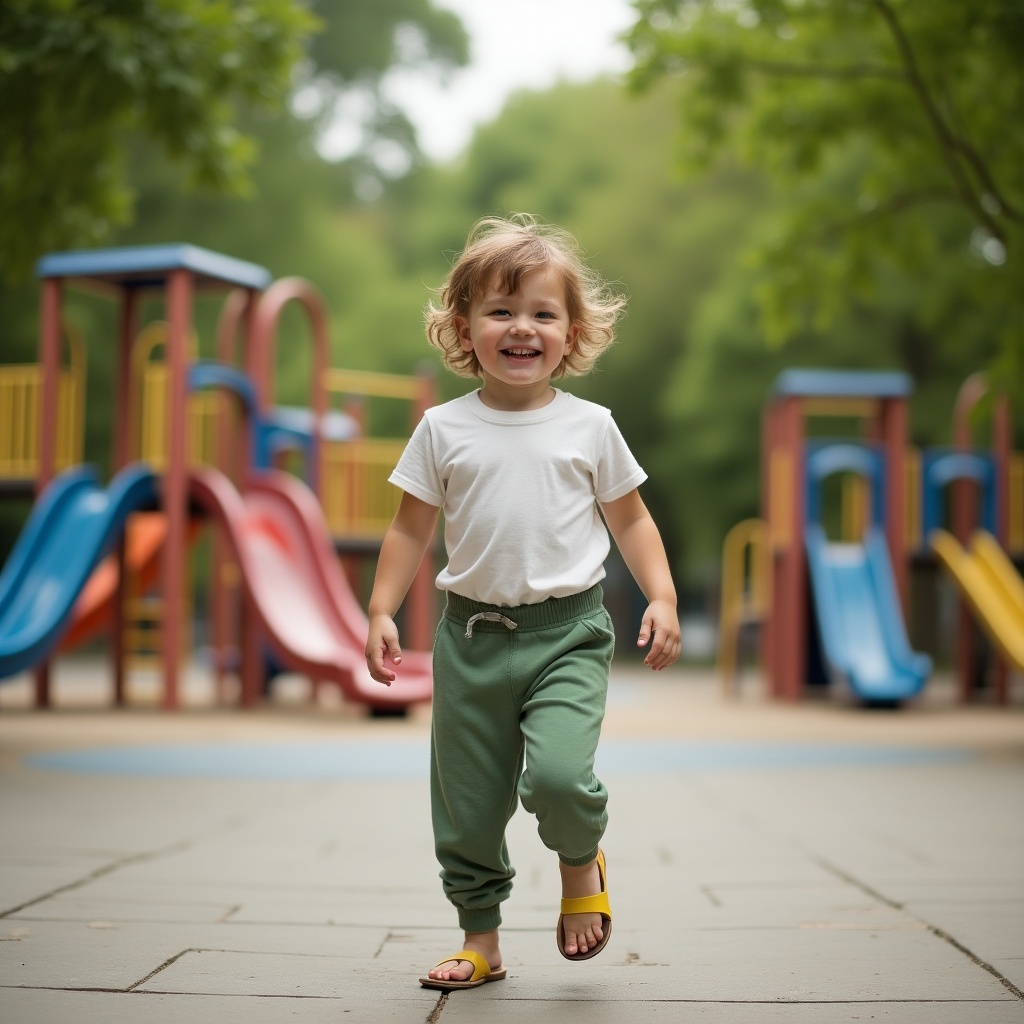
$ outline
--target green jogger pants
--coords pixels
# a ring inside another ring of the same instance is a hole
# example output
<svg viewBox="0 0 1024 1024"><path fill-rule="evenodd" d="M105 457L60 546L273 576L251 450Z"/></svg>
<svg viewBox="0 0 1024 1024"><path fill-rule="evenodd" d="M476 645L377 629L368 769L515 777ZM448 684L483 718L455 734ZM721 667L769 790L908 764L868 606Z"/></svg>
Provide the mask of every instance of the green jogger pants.
<svg viewBox="0 0 1024 1024"><path fill-rule="evenodd" d="M435 846L445 894L457 909L462 929L482 932L500 926L500 903L510 895L514 873L505 841L505 830L520 798L525 809L536 816L541 841L568 865L584 865L594 858L607 822L607 791L592 771L604 713L615 634L598 585L580 594L512 608L483 605L449 592L447 607L435 635L431 759L431 801Z"/></svg>

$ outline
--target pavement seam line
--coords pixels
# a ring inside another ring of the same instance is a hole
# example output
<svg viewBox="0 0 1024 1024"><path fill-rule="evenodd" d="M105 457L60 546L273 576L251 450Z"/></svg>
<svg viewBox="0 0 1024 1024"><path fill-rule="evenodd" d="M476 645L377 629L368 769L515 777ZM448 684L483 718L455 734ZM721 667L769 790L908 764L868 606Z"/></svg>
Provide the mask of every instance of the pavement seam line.
<svg viewBox="0 0 1024 1024"><path fill-rule="evenodd" d="M1012 1001L1004 998L907 998L885 999L714 999L650 997L635 999L608 999L601 1002L616 1005L652 1004L712 1006L765 1006L769 1007L790 1006L863 1006L930 1005L989 1005L1006 1006ZM0 991L36 991L144 996L165 996L169 995L205 998L319 1000L342 1000L342 996L284 994L276 993L200 992L190 990L128 989L112 987L12 984L0 984ZM506 1001L521 1003L564 1003L563 997L525 997L512 997ZM431 1015L426 1023L436 1022L437 1018ZM447 992L442 999L447 1000Z"/></svg>
<svg viewBox="0 0 1024 1024"><path fill-rule="evenodd" d="M202 952L196 948L189 947L182 950L178 953L169 958L141 979L130 985L123 991L127 992L131 992L141 986L173 964L187 954L191 952Z"/></svg>
<svg viewBox="0 0 1024 1024"><path fill-rule="evenodd" d="M1024 1001L1024 992L1004 975L993 965L980 957L949 933L943 929L909 911L903 903L892 899L825 859L815 856L814 859L821 867L875 899L902 913L921 924L935 936L952 947L995 978L1019 1000Z"/></svg>
<svg viewBox="0 0 1024 1024"><path fill-rule="evenodd" d="M431 1012L425 1020L425 1024L437 1024L446 1006L449 996L449 992L443 992Z"/></svg>
<svg viewBox="0 0 1024 1024"><path fill-rule="evenodd" d="M174 843L162 848L127 856L105 865L74 881L58 887L12 908L0 912L0 920L31 907L65 893L77 890L124 867L156 859L165 855L186 850L191 846L191 841L186 840Z"/></svg>

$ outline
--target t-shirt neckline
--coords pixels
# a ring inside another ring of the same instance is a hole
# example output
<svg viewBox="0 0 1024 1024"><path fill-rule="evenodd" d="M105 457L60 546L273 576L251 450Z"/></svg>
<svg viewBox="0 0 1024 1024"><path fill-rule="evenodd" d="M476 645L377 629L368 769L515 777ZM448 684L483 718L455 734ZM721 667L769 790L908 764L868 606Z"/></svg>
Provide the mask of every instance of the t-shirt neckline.
<svg viewBox="0 0 1024 1024"><path fill-rule="evenodd" d="M479 388L466 396L471 409L477 417L488 422L504 424L528 424L546 421L559 414L569 397L568 393L554 387L555 394L551 401L538 409L519 411L510 411L493 409L485 404L480 397Z"/></svg>

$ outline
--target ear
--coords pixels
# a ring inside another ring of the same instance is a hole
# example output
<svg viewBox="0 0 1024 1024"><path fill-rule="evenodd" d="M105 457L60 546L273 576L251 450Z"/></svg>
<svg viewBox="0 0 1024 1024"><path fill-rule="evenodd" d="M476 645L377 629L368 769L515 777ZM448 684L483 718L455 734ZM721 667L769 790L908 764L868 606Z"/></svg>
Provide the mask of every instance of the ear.
<svg viewBox="0 0 1024 1024"><path fill-rule="evenodd" d="M574 324L570 328L566 335L565 350L565 354L567 355L573 351L580 332L579 326Z"/></svg>
<svg viewBox="0 0 1024 1024"><path fill-rule="evenodd" d="M460 316L454 316L453 322L460 345L463 351L468 352L473 351L473 343L470 332L469 322L467 318Z"/></svg>

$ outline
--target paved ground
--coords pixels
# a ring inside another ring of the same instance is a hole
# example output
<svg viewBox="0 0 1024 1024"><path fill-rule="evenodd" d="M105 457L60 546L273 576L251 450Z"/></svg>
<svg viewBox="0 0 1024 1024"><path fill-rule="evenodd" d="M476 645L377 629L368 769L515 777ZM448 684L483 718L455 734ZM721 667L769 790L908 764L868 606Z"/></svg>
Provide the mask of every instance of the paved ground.
<svg viewBox="0 0 1024 1024"><path fill-rule="evenodd" d="M513 821L509 841L519 872L503 935L508 981L450 995L418 988L416 976L460 942L436 879L425 799L426 713L401 721L364 719L355 708L298 704L301 684L285 688L276 706L250 714L214 709L200 675L188 691L194 708L171 716L152 710L145 685L136 686L136 707L114 713L105 708L106 681L95 665L74 663L58 669L58 709L43 714L29 710L27 679L0 686L0 1016L4 1024L235 1022L585 1022L684 1021L791 1024L868 1020L929 1024L1024 1023L1024 697L1020 679L1012 708L956 707L947 687L936 684L920 704L895 712L871 712L833 700L786 707L765 703L751 678L736 701L722 700L708 675L685 670L653 676L616 672L600 765L613 796L607 850L615 926L609 950L586 964L566 963L554 950L558 871L522 812Z"/></svg>

